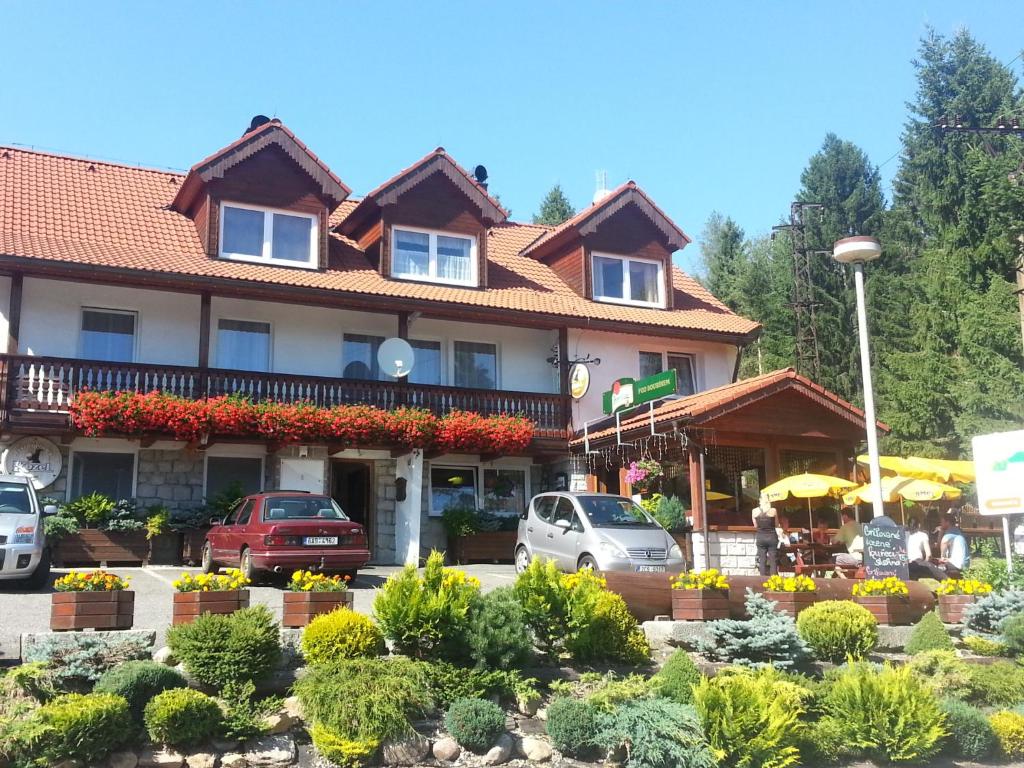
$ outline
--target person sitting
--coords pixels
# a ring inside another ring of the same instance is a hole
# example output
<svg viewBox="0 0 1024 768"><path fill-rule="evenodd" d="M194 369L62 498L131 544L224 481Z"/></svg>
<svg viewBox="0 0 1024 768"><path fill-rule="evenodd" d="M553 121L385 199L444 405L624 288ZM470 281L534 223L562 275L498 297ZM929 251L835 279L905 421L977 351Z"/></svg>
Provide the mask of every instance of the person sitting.
<svg viewBox="0 0 1024 768"><path fill-rule="evenodd" d="M907 551L910 577L914 579L935 577L937 568L930 562L932 551L928 534L922 527L920 520L916 518L911 518L908 528L909 532L907 543ZM944 579L944 572L938 577Z"/></svg>
<svg viewBox="0 0 1024 768"><path fill-rule="evenodd" d="M940 523L942 534L940 545L940 555L936 563L943 571L946 578L959 578L962 573L970 565L970 557L966 539L957 522L955 514L951 512L944 515Z"/></svg>
<svg viewBox="0 0 1024 768"><path fill-rule="evenodd" d="M824 513L819 513L815 526L811 534L812 543L823 546L827 546L830 544L829 521L827 517Z"/></svg>
<svg viewBox="0 0 1024 768"><path fill-rule="evenodd" d="M833 543L845 546L846 552L837 553L835 559L836 573L842 577L846 576L844 569L857 569L863 565L863 537L861 525L854 518L852 512L848 509L842 509L841 514L842 524L835 535Z"/></svg>

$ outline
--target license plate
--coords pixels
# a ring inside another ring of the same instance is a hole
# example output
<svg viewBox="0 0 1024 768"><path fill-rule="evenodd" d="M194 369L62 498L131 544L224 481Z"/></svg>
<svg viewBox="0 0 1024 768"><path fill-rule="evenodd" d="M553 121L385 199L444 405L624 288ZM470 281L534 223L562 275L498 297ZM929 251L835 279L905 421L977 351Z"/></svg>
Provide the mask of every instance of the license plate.
<svg viewBox="0 0 1024 768"><path fill-rule="evenodd" d="M660 573L665 572L667 566L661 565L640 565L635 568L636 573Z"/></svg>
<svg viewBox="0 0 1024 768"><path fill-rule="evenodd" d="M305 537L303 543L307 546L334 546L338 544L339 540L337 536L331 537Z"/></svg>

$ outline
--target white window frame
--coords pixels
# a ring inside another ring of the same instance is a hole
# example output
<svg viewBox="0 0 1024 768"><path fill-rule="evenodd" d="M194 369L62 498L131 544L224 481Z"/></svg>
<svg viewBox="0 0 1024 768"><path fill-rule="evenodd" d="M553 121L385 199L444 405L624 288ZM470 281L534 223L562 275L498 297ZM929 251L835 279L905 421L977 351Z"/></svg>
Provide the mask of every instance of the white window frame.
<svg viewBox="0 0 1024 768"><path fill-rule="evenodd" d="M468 287L479 287L478 240L476 236L456 232L423 228L398 224L392 224L391 229L391 277L396 279ZM443 236L470 240L470 266L471 278L467 281L462 281L439 277L437 273L437 236ZM399 230L429 235L428 254L429 263L427 275L404 273L395 271L395 252L396 234Z"/></svg>
<svg viewBox="0 0 1024 768"><path fill-rule="evenodd" d="M595 301L644 307L665 308L665 265L661 260L603 252L594 251L590 253L591 281L592 294ZM638 301L630 298L631 292L629 262L635 262L655 265L658 269L658 299L654 302ZM595 257L615 260L623 262L623 298L598 295L597 288L596 269L594 263Z"/></svg>
<svg viewBox="0 0 1024 768"><path fill-rule="evenodd" d="M307 269L319 269L319 217L313 214L292 210L252 205L231 201L221 201L219 208L219 230L218 251L220 258L231 260ZM223 247L225 216L223 210L227 207L264 212L264 223L262 255L256 256L225 251ZM310 251L306 262L275 258L272 253L273 241L273 214L281 214L311 220L313 236L310 241Z"/></svg>
<svg viewBox="0 0 1024 768"><path fill-rule="evenodd" d="M447 460L442 456L439 461L424 462L424 470L427 480L427 491L429 498L429 508L428 517L435 518L442 516L443 510L434 511L432 488L432 469L475 469L477 481L475 507L482 510L484 501L483 474L486 469L506 469L523 471L525 476L525 494L528 505L534 494L532 486L531 469L531 463L527 460L515 458L501 459L489 462L466 460L459 458Z"/></svg>
<svg viewBox="0 0 1024 768"><path fill-rule="evenodd" d="M245 373L275 373L274 364L275 330L273 322L264 318L246 317L219 315L211 325L214 338L213 349L213 356L215 363L213 367L222 370L235 370ZM229 321L256 323L269 326L268 341L268 367L266 371L259 371L248 369L224 368L220 364L220 344L219 333L221 321Z"/></svg>
<svg viewBox="0 0 1024 768"><path fill-rule="evenodd" d="M84 312L89 311L101 312L113 314L127 314L135 317L132 351L132 359L126 363L138 363L140 344L141 312L136 309L117 308L88 305L82 305L78 313L79 325L79 331L77 341L78 359L94 359L85 357L82 342L82 335L84 328Z"/></svg>
<svg viewBox="0 0 1024 768"><path fill-rule="evenodd" d="M460 388L468 388L456 383L455 368L455 360L456 356L455 347L456 343L471 343L488 344L494 346L495 350L495 386L493 390L480 390L483 391L498 391L502 389L502 356L501 345L495 340L488 338L473 339L457 338L451 338L448 343L449 351L448 357L450 361L448 367L450 386Z"/></svg>
<svg viewBox="0 0 1024 768"><path fill-rule="evenodd" d="M694 395L702 390L698 381L697 355L691 352L679 352L672 350L664 350L660 351L647 349L640 349L637 351L638 375L642 373L639 369L640 355L644 354L661 355L661 372L668 371L668 358L670 355L674 357L684 357L690 360L691 371L693 378L693 383Z"/></svg>

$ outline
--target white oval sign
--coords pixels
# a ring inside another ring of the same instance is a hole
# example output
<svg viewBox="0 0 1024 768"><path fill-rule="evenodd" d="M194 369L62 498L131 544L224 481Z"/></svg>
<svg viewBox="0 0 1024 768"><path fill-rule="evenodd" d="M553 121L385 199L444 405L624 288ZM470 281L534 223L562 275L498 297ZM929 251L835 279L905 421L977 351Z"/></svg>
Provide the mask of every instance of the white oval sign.
<svg viewBox="0 0 1024 768"><path fill-rule="evenodd" d="M583 363L576 363L571 368L569 374L569 383L570 393L572 398L578 400L585 396L590 387L590 375L588 367Z"/></svg>
<svg viewBox="0 0 1024 768"><path fill-rule="evenodd" d="M59 447L50 440L40 437L24 437L11 444L4 452L0 463L5 474L30 477L36 490L41 490L53 484L60 474L63 463L62 455Z"/></svg>

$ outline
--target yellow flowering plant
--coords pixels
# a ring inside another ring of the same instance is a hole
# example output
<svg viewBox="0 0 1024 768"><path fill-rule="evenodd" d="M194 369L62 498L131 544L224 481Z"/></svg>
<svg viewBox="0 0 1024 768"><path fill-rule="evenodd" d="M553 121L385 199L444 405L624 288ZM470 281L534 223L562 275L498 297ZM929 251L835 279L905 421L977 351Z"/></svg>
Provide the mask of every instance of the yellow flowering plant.
<svg viewBox="0 0 1024 768"><path fill-rule="evenodd" d="M726 590L730 587L727 577L716 569L708 569L703 571L689 571L672 578L671 588L681 590Z"/></svg>
<svg viewBox="0 0 1024 768"><path fill-rule="evenodd" d="M941 583L936 591L937 595L986 595L992 592L992 585L988 583L972 579L945 579Z"/></svg>
<svg viewBox="0 0 1024 768"><path fill-rule="evenodd" d="M858 597L881 596L892 596L905 597L909 595L908 585L900 579L890 576L883 579L867 579L852 586L852 595Z"/></svg>
<svg viewBox="0 0 1024 768"><path fill-rule="evenodd" d="M351 577L347 575L343 577L338 575L329 576L325 574L301 569L294 571L288 584L288 589L295 592L338 592L346 590Z"/></svg>
<svg viewBox="0 0 1024 768"><path fill-rule="evenodd" d="M120 591L128 589L130 580L102 570L80 572L72 570L67 574L55 580L54 589L59 592L115 591Z"/></svg>
<svg viewBox="0 0 1024 768"><path fill-rule="evenodd" d="M239 590L251 584L251 580L244 576L239 569L229 568L222 574L195 574L183 573L181 578L172 582L172 586L179 592L205 592Z"/></svg>
<svg viewBox="0 0 1024 768"><path fill-rule="evenodd" d="M812 579L804 575L784 576L777 574L769 577L763 584L764 589L769 592L804 593L811 593L816 592L816 585Z"/></svg>

